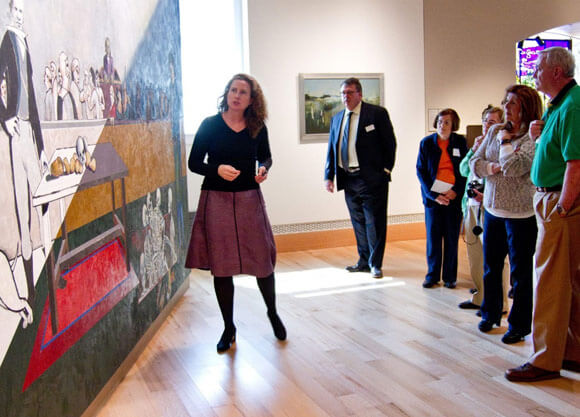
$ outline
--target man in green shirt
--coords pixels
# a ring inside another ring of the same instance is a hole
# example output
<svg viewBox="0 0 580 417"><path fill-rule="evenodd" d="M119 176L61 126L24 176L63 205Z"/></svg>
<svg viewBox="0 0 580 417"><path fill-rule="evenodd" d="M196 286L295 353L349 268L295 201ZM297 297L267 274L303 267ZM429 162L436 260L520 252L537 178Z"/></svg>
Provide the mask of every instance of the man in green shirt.
<svg viewBox="0 0 580 417"><path fill-rule="evenodd" d="M531 172L531 178L537 189L534 199L534 204L538 228L536 252L536 274L538 279L535 296L536 302L533 318L533 354L529 361L520 367L507 370L505 375L508 380L516 382L529 382L558 378L562 369L580 373L580 88L574 79L574 56L565 48L549 48L539 53L534 76L537 88L551 98L542 121L533 121L530 126L530 136L536 140L536 150Z"/></svg>

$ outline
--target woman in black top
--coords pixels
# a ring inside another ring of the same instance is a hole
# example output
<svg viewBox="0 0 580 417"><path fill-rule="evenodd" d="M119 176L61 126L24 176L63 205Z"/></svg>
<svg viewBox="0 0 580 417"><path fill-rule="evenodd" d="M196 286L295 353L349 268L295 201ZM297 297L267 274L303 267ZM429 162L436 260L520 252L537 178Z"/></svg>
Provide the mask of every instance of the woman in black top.
<svg viewBox="0 0 580 417"><path fill-rule="evenodd" d="M286 330L277 313L275 301L274 269L276 257L276 250L273 236L259 184L266 180L272 163L267 129L264 123L267 115L265 101L260 87L256 80L246 74L237 74L228 83L218 106L219 114L204 119L195 137L188 163L190 170L205 177L193 227L186 263L186 267L210 270L214 278L214 287L224 322L225 329L217 345L218 353L228 350L235 341L236 329L233 322L233 299L234 289L232 276L238 274L254 275L267 307L267 313L276 337L280 340L286 340Z"/></svg>

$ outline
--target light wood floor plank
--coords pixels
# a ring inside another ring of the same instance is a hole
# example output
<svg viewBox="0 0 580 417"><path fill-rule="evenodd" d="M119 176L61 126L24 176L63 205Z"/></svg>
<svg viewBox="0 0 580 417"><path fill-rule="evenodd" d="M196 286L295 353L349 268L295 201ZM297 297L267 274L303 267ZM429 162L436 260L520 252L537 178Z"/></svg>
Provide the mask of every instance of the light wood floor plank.
<svg viewBox="0 0 580 417"><path fill-rule="evenodd" d="M194 416L211 417L311 417L494 416L580 416L580 375L564 371L560 379L532 384L513 384L503 378L504 369L524 363L531 351L531 340L508 346L499 340L508 327L504 316L502 327L486 334L479 332L474 311L457 309L457 303L469 299L470 282L464 246L461 241L458 288L452 291L441 286L428 290L421 287L426 267L424 241L403 241L388 243L383 280L374 280L367 274L349 274L343 267L356 261L356 249L351 247L280 253L276 271L277 296L280 314L288 329L288 342L279 342L274 338L262 299L253 277L235 278L235 320L238 331L236 344L227 354L216 354L215 347L222 330L222 322L213 291L213 280L207 272L192 271L190 288L97 416L102 417Z"/></svg>

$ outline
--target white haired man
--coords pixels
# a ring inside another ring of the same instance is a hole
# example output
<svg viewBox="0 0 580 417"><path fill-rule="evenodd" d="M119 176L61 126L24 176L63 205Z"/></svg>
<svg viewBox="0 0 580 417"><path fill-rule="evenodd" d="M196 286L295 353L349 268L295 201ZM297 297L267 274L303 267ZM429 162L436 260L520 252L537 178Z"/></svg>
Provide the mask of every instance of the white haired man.
<svg viewBox="0 0 580 417"><path fill-rule="evenodd" d="M562 369L580 373L580 88L574 79L574 59L572 54L564 48L549 48L540 52L534 73L537 89L548 95L551 99L542 121L535 121L530 124L530 136L537 141L535 155L531 171L531 178L537 189L534 199L534 204L538 228L538 236L536 250L536 272L538 280L535 293L536 303L533 316L533 356L523 365L506 371L505 377L512 382L530 382L558 378Z"/></svg>

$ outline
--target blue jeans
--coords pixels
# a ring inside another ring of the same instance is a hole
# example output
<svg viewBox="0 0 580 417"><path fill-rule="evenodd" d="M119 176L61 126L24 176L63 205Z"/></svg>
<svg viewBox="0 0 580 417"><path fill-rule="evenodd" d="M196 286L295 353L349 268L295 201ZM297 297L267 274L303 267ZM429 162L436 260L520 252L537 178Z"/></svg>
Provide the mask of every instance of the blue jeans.
<svg viewBox="0 0 580 417"><path fill-rule="evenodd" d="M531 332L533 301L533 262L537 233L537 224L534 216L518 219L497 217L485 211L483 243L484 257L484 299L481 307L482 319L494 322L499 322L502 314L502 274L505 257L509 255L511 277L513 289L513 303L508 319L510 330L515 330L525 335Z"/></svg>
<svg viewBox="0 0 580 417"><path fill-rule="evenodd" d="M455 283L457 278L458 246L458 242L462 218L462 211L459 205L452 204L448 206L425 207L426 239L427 246L426 250L427 254L428 272L425 279L429 282L436 283L441 279L441 268L443 265L442 278L445 283Z"/></svg>

